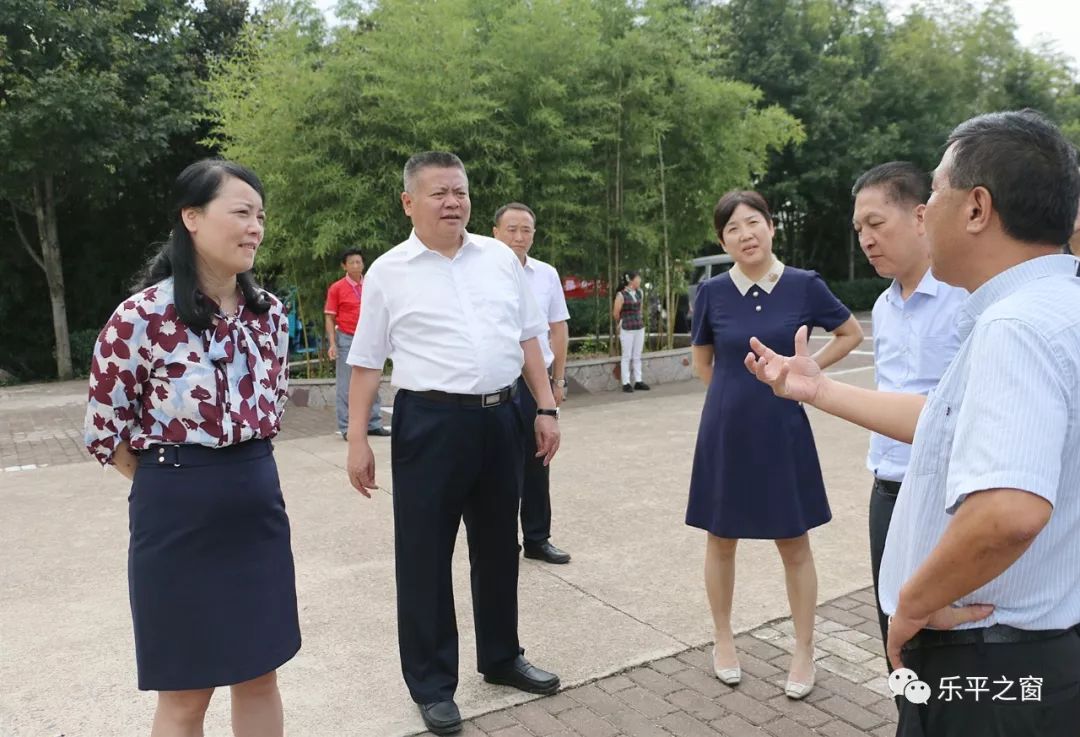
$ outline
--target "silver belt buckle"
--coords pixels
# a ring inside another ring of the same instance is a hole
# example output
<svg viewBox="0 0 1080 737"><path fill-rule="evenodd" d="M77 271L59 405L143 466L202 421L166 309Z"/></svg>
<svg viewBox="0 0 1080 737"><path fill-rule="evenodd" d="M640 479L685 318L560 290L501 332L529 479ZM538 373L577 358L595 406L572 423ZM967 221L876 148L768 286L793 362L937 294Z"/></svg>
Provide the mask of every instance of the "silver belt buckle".
<svg viewBox="0 0 1080 737"><path fill-rule="evenodd" d="M482 407L490 407L500 405L501 392L496 392L483 395L482 400Z"/></svg>

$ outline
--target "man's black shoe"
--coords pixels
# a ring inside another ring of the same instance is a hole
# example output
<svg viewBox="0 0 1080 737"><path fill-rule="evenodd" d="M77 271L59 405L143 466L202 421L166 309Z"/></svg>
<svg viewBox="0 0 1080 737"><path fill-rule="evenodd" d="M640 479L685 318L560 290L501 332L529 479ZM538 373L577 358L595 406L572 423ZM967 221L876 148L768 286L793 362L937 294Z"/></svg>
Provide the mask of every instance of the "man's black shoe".
<svg viewBox="0 0 1080 737"><path fill-rule="evenodd" d="M623 387L623 391L627 393L633 393L634 389L633 385L628 384L624 384Z"/></svg>
<svg viewBox="0 0 1080 737"><path fill-rule="evenodd" d="M636 390L643 390L647 391L651 388L645 383L640 381L635 383L633 388Z"/></svg>
<svg viewBox="0 0 1080 737"><path fill-rule="evenodd" d="M367 434L368 436L372 436L387 437L391 435L391 431L384 427L380 427L373 429L368 429Z"/></svg>
<svg viewBox="0 0 1080 737"><path fill-rule="evenodd" d="M421 715L426 726L431 732L437 735L446 735L460 732L462 728L461 716L458 708L453 700L418 705Z"/></svg>
<svg viewBox="0 0 1080 737"><path fill-rule="evenodd" d="M553 564L566 564L571 560L571 556L546 540L540 543L524 543L524 555L526 558L539 560Z"/></svg>
<svg viewBox="0 0 1080 737"><path fill-rule="evenodd" d="M519 655L510 666L502 670L484 675L484 680L489 683L511 686L525 692L543 695L555 694L561 684L558 676L531 665L523 656Z"/></svg>
<svg viewBox="0 0 1080 737"><path fill-rule="evenodd" d="M347 431L342 431L341 434L344 441L347 441Z"/></svg>

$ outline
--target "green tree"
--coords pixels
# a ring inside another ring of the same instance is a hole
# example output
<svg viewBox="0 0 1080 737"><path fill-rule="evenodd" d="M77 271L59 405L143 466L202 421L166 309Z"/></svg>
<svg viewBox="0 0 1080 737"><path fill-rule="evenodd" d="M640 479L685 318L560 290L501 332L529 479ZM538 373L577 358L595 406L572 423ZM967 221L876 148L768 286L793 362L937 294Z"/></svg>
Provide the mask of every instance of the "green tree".
<svg viewBox="0 0 1080 737"><path fill-rule="evenodd" d="M0 69L0 155L6 163L0 173L0 196L5 200L18 241L46 276L51 306L57 376L70 379L72 371L58 212L69 199L105 204L112 199L116 178L145 165L167 148L171 137L194 128L196 111L184 103L194 98L195 71L187 61L197 38L188 4L172 0L139 0L135 2L72 0L10 0L0 6L0 28L5 60Z"/></svg>
<svg viewBox="0 0 1080 737"><path fill-rule="evenodd" d="M392 0L370 8L353 6L349 24L329 37L306 28L300 5L273 6L250 38L245 55L222 67L212 83L219 140L229 155L252 164L270 184L272 245L266 265L303 287L307 303L318 300L334 267L330 256L346 245L363 245L377 254L404 237L408 229L398 201L401 165L410 153L439 147L457 152L468 165L473 195L473 231L487 233L494 209L511 199L527 201L539 214L538 254L564 268L596 275L619 268L621 253L640 265L651 264L660 252L662 223L657 140L665 142L671 241L699 244L719 184L744 181L764 167L766 151L799 136L797 123L779 109L758 107L759 94L748 85L714 78L698 46L697 12L680 3L595 3L588 0L448 0L438 3Z"/></svg>
<svg viewBox="0 0 1080 737"><path fill-rule="evenodd" d="M979 6L956 0L934 0L915 5L897 22L890 21L882 0L732 0L711 13L717 42L712 50L727 74L754 84L764 92L764 102L781 105L804 123L806 143L789 146L772 157L767 175L756 184L777 211L782 257L833 276L869 274L869 267L856 256L850 223L850 187L860 172L882 161L907 158L929 169L937 163L946 134L960 121L984 111L1038 107L1069 129L1075 119L1076 71L1058 54L1044 48L1025 49L1017 40L1015 22L1006 0L995 0Z"/></svg>

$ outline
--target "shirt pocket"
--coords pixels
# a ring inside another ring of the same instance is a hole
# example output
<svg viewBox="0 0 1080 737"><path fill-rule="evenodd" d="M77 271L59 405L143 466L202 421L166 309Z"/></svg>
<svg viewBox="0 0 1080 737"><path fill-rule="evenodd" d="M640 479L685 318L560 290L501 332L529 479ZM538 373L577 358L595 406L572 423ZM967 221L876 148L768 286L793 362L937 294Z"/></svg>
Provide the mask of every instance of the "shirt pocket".
<svg viewBox="0 0 1080 737"><path fill-rule="evenodd" d="M919 417L913 441L911 457L907 473L911 476L925 476L941 474L946 471L954 438L959 405L933 391L929 396Z"/></svg>
<svg viewBox="0 0 1080 737"><path fill-rule="evenodd" d="M956 341L949 335L943 336L930 336L920 339L918 344L917 380L937 382L944 374L955 355L957 347Z"/></svg>

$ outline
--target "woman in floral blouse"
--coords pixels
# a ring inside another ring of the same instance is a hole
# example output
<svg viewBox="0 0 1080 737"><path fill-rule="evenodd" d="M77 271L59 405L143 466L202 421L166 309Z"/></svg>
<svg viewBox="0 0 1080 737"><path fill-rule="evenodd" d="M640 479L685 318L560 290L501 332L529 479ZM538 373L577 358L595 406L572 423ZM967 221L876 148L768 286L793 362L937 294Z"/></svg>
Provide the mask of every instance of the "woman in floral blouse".
<svg viewBox="0 0 1080 737"><path fill-rule="evenodd" d="M222 160L203 160L186 168L176 181L174 218L170 238L149 265L136 293L120 304L99 336L92 363L85 433L87 447L102 464L111 464L132 481L130 497L129 590L134 626L139 689L159 691L152 736L201 734L205 711L216 686L231 686L234 734L270 737L283 734L281 702L275 670L294 656L300 647L290 530L270 441L278 431L287 388L287 322L280 301L254 284L251 271L264 232L263 189L254 172Z"/></svg>

